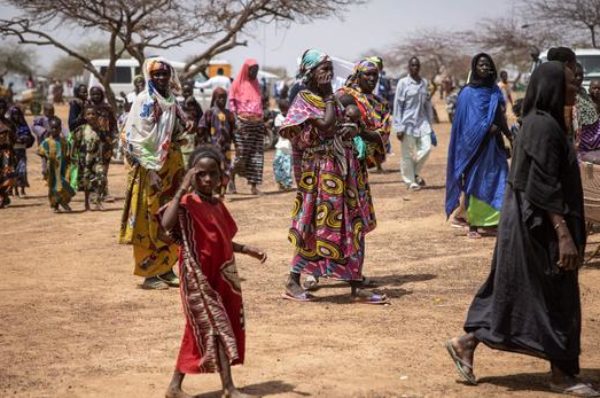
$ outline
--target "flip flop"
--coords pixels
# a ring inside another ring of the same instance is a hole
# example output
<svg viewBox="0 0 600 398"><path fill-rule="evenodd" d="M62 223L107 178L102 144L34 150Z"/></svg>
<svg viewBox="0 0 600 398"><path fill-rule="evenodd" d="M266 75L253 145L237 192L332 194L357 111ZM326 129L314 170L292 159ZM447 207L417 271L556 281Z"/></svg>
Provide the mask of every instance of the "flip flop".
<svg viewBox="0 0 600 398"><path fill-rule="evenodd" d="M374 293L367 297L353 297L353 302L356 303L361 304L378 305L391 304L390 300L389 299L385 294L380 294Z"/></svg>
<svg viewBox="0 0 600 398"><path fill-rule="evenodd" d="M477 385L477 381L474 374L472 372L473 369L472 366L463 361L457 354L450 340L449 340L444 344L455 365L458 371L461 376L468 384L473 385ZM471 372L470 373L466 372L464 368L468 368Z"/></svg>
<svg viewBox="0 0 600 398"><path fill-rule="evenodd" d="M482 236L479 232L475 231L470 231L467 233L467 237L474 240L481 239L482 237Z"/></svg>
<svg viewBox="0 0 600 398"><path fill-rule="evenodd" d="M297 302L309 302L313 301L313 296L306 292L303 292L297 295L294 295L289 292L285 291L287 292L282 293L281 297L284 299Z"/></svg>
<svg viewBox="0 0 600 398"><path fill-rule="evenodd" d="M465 228L469 226L468 222L465 219L461 218L453 218L451 221L451 226L455 228Z"/></svg>
<svg viewBox="0 0 600 398"><path fill-rule="evenodd" d="M561 385L550 383L549 387L551 391L562 394L580 397L600 397L600 392L593 389L590 385L581 382L569 386Z"/></svg>

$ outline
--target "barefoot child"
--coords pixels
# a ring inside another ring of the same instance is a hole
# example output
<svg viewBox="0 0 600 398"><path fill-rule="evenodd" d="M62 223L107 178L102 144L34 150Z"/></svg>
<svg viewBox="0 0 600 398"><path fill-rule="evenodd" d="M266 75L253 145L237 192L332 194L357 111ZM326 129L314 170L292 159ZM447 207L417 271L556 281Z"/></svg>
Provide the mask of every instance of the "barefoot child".
<svg viewBox="0 0 600 398"><path fill-rule="evenodd" d="M78 148L81 159L82 179L81 186L85 194L85 210L90 210L90 198L94 205L95 210L103 210L102 202L107 184L107 178L103 158L103 154L105 150L106 144L101 138L96 129L96 123L98 114L96 109L92 107L87 107L84 112L85 123L76 130L76 140L78 143Z"/></svg>
<svg viewBox="0 0 600 398"><path fill-rule="evenodd" d="M55 212L59 212L59 206L68 211L72 211L68 204L75 193L66 179L66 175L68 162L69 147L66 140L62 135L62 127L61 120L55 117L49 118L48 127L50 136L44 139L40 145L39 150L39 155L46 159L47 165L45 177L47 182L49 191L48 196L51 206Z"/></svg>
<svg viewBox="0 0 600 398"><path fill-rule="evenodd" d="M230 365L243 364L245 343L244 317L240 282L234 260L234 252L246 254L265 263L267 256L263 251L232 241L238 228L224 204L212 195L219 186L223 171L220 151L213 146L203 145L196 148L190 157L189 169L174 198L160 211L161 225L170 237L180 244L179 266L181 295L187 322L175 370L166 394L167 398L190 397L180 388L185 374L220 372L223 389L223 397L249 397L237 390L232 381Z"/></svg>
<svg viewBox="0 0 600 398"><path fill-rule="evenodd" d="M278 185L279 190L289 190L293 188L292 173L292 148L291 141L288 139L280 136L276 144L276 153L273 162L273 170L276 182ZM277 103L281 112L275 119L274 124L275 128L279 129L286 117L289 106L289 101L286 99L282 99Z"/></svg>

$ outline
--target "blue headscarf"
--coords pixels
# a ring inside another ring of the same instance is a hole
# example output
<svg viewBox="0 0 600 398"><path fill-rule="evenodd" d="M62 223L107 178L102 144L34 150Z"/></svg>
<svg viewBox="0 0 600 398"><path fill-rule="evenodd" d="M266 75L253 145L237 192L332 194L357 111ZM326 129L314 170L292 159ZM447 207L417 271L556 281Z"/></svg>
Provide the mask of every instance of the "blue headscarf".
<svg viewBox="0 0 600 398"><path fill-rule="evenodd" d="M303 54L300 60L299 65L299 69L298 73L297 78L302 80L303 83L306 84L311 72L319 65L324 62L331 61L330 57L322 51L317 49L307 49Z"/></svg>
<svg viewBox="0 0 600 398"><path fill-rule="evenodd" d="M457 107L452 126L447 165L445 210L448 217L458 206L461 192L465 192L468 196L473 196L497 210L501 210L508 172L508 166L505 152L496 139L488 133L489 129L493 122L500 107L504 102L503 96L497 85L492 86L482 85L468 85L460 92L457 102Z"/></svg>

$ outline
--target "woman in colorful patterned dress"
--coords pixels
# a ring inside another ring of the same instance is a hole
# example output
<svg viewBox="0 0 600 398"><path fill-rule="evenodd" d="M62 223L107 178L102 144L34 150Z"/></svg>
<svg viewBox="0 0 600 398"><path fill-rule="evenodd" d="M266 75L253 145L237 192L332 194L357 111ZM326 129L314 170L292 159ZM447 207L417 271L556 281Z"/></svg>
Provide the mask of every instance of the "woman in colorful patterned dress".
<svg viewBox="0 0 600 398"><path fill-rule="evenodd" d="M344 86L339 91L339 95L347 94L353 97L361 112L362 120L367 130L378 134L379 140L367 143L367 147L366 162L368 167L376 167L378 172L382 171L382 164L385 160L386 154L386 147L389 142L389 138L391 130L391 122L388 101L373 93L377 85L380 69L376 62L372 59L367 58L359 62L355 67L353 73Z"/></svg>
<svg viewBox="0 0 600 398"><path fill-rule="evenodd" d="M291 271L283 297L295 301L310 301L313 297L300 287L300 273L306 273L315 277L329 276L350 282L352 298L359 303L382 304L388 301L386 296L359 289L362 283L362 269L364 258L364 235L374 229L376 223L365 169L361 166L356 155L353 140L359 131L356 125L341 125L342 116L332 91L331 80L334 72L330 58L319 50L310 49L303 54L300 69L300 73L306 86L295 98L281 127L280 134L292 141L292 145L302 154L300 165L301 173L293 211L292 226L289 233L289 239L295 247L295 253L291 263ZM372 136L365 132L364 137L370 140Z"/></svg>
<svg viewBox="0 0 600 398"><path fill-rule="evenodd" d="M185 117L177 104L174 93L180 91L180 85L174 69L167 61L161 58L149 58L144 65L144 75L147 82L146 89L137 96L128 117L125 128L127 162L132 165L129 175L119 242L133 245L135 265L134 274L145 278L142 288L149 289L163 289L179 286L179 280L172 270L178 256L177 246L162 239L159 235L159 223L155 216L160 207L172 199L181 180L184 170L179 140L181 131L179 120Z"/></svg>

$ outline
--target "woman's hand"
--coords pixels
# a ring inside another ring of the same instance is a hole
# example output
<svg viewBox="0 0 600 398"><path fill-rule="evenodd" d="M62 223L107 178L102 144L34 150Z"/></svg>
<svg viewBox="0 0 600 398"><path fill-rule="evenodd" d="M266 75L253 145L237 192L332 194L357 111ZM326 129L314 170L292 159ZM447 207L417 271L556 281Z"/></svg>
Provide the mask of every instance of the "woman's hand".
<svg viewBox="0 0 600 398"><path fill-rule="evenodd" d="M558 231L559 255L558 267L566 271L571 271L576 270L579 266L581 261L581 257L565 224L562 223Z"/></svg>
<svg viewBox="0 0 600 398"><path fill-rule="evenodd" d="M267 254L261 250L257 248L250 246L245 245L244 244L242 253L249 255L249 256L259 260L261 264L265 263L267 259Z"/></svg>

